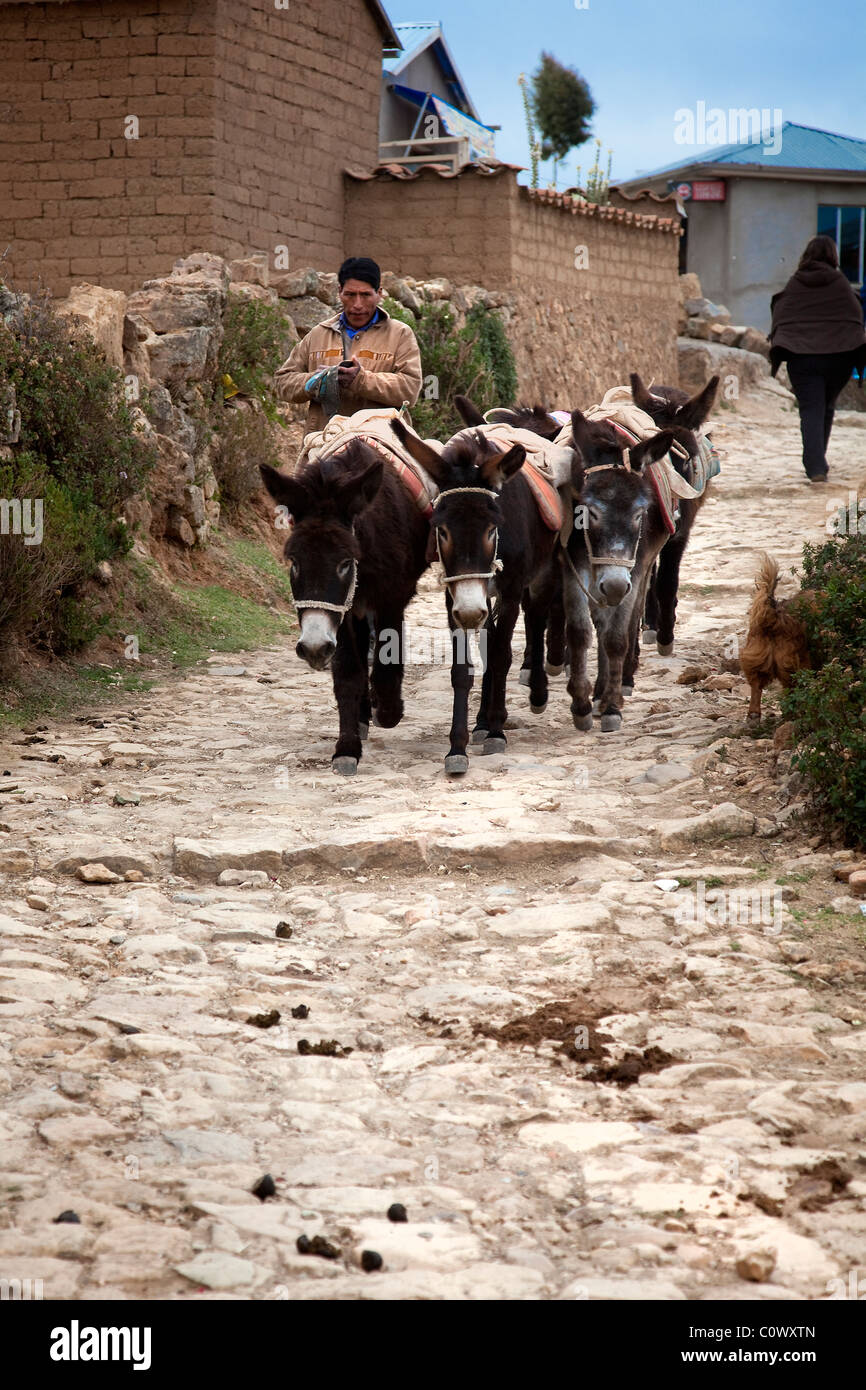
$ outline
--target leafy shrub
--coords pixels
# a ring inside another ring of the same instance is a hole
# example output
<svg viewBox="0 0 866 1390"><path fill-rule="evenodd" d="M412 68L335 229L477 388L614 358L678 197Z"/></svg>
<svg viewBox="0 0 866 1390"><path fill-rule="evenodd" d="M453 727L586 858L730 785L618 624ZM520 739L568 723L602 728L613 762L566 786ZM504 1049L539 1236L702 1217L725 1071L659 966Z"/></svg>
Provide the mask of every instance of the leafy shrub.
<svg viewBox="0 0 866 1390"><path fill-rule="evenodd" d="M501 319L495 311L476 305L467 313L465 323L457 330L455 313L448 304L441 301L423 304L418 319L392 299L386 299L383 304L388 313L412 327L418 339L424 382L420 399L411 411L413 426L424 437L446 439L464 424L452 404L455 394L465 394L483 411L497 405L507 405L513 403L517 387L517 377L514 359Z"/></svg>
<svg viewBox="0 0 866 1390"><path fill-rule="evenodd" d="M797 746L792 762L806 777L816 810L839 825L850 843L866 843L866 536L850 535L817 545L805 545L801 588L805 596L796 608L807 629L814 668L798 673L782 701L783 714L793 721Z"/></svg>
<svg viewBox="0 0 866 1390"><path fill-rule="evenodd" d="M90 340L74 334L64 320L55 315L48 302L32 302L0 321L0 394L11 384L21 416L20 448L44 464L48 474L82 501L107 511L116 510L122 500L141 489L146 474L154 461L152 451L134 431L134 421L122 390L122 373L108 364Z"/></svg>
<svg viewBox="0 0 866 1390"><path fill-rule="evenodd" d="M277 422L277 416L272 384L273 375L289 354L295 338L293 326L282 310L263 301L230 299L223 318L223 334L218 363L218 376L221 383L227 375L242 393L260 402L270 421Z"/></svg>
<svg viewBox="0 0 866 1390"><path fill-rule="evenodd" d="M99 624L83 586L99 562L126 552L132 542L119 515L122 501L141 488L154 460L154 450L134 428L135 422L123 394L121 373L106 363L99 350L55 315L48 301L32 301L4 292L5 311L0 321L0 400L12 391L21 420L19 441L3 450L0 459L0 497L6 504L5 535L0 535L0 640L17 634L58 653L75 648L94 634ZM27 502L42 509L42 538L29 546L15 528L13 509Z"/></svg>
<svg viewBox="0 0 866 1390"><path fill-rule="evenodd" d="M220 502L230 511L235 511L262 488L259 464L279 465L275 431L283 426L273 391L273 375L288 355L294 340L294 327L280 309L259 300L230 300L223 319L224 333L219 357L218 386L208 423L213 433L212 466L218 481ZM237 410L225 404L223 382L226 395L236 389L249 398Z"/></svg>

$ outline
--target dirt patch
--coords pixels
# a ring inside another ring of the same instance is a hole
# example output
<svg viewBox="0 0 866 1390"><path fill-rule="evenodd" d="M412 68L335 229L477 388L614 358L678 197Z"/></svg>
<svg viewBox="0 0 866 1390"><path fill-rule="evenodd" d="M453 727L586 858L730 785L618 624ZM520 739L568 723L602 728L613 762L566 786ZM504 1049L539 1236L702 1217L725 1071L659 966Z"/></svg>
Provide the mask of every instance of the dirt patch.
<svg viewBox="0 0 866 1390"><path fill-rule="evenodd" d="M472 1031L475 1036L490 1037L501 1043L519 1046L539 1044L546 1041L557 1041L564 1055L584 1063L601 1062L608 1056L606 1044L613 1044L614 1040L610 1035L598 1032L596 1026L600 1018L610 1013L611 1009L602 1009L585 996L577 996L570 1000L553 1001L540 1007L527 1016L519 1016L500 1026L482 1022L473 1024Z"/></svg>
<svg viewBox="0 0 866 1390"><path fill-rule="evenodd" d="M635 1084L643 1074L657 1073L680 1060L658 1047L652 1046L640 1052L629 1052L618 1062L605 1066L597 1067L587 1075L586 1079L598 1082L613 1082L623 1087Z"/></svg>
<svg viewBox="0 0 866 1390"><path fill-rule="evenodd" d="M810 1169L800 1168L800 1175L794 1182L790 1189L789 1196L802 1211L817 1211L828 1205L837 1198L843 1195L853 1175L845 1169L834 1158L822 1161Z"/></svg>
<svg viewBox="0 0 866 1390"><path fill-rule="evenodd" d="M529 1015L517 1017L499 1026L483 1022L472 1024L473 1035L492 1038L504 1045L531 1046L553 1041L559 1045L554 1059L560 1063L569 1060L588 1068L583 1078L595 1082L613 1083L623 1087L635 1084L644 1073L661 1071L679 1060L657 1047L628 1052L619 1060L610 1060L610 1049L616 1046L613 1036L598 1029L599 1021L615 1013L653 1006L644 996L638 1002L634 989L613 989L604 999L580 995L544 1004Z"/></svg>

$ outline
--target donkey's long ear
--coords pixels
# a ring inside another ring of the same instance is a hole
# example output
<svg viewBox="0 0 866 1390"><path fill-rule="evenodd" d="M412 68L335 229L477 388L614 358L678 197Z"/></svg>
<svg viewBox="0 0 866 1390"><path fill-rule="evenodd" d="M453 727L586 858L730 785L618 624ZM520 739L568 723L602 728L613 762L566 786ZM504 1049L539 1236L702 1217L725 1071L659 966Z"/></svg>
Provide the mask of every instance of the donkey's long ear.
<svg viewBox="0 0 866 1390"><path fill-rule="evenodd" d="M457 395L454 401L455 407L467 426L478 426L486 423L482 412L465 396Z"/></svg>
<svg viewBox="0 0 866 1390"><path fill-rule="evenodd" d="M656 462L662 458L668 453L674 440L674 434L672 430L666 430L632 447L628 452L630 466L633 471L640 471L645 464Z"/></svg>
<svg viewBox="0 0 866 1390"><path fill-rule="evenodd" d="M674 418L674 424L692 430L699 428L706 420L714 403L720 379L719 375L714 375L702 390L686 402L678 409Z"/></svg>
<svg viewBox="0 0 866 1390"><path fill-rule="evenodd" d="M297 480L282 473L267 464L261 464L260 470L264 484L268 492L277 503L286 507L291 516L296 520L300 520L309 507L311 499L308 491Z"/></svg>
<svg viewBox="0 0 866 1390"><path fill-rule="evenodd" d="M352 519L373 502L381 486L385 467L384 459L373 456L373 460L360 474L356 474L338 488L335 494L335 504L338 514Z"/></svg>
<svg viewBox="0 0 866 1390"><path fill-rule="evenodd" d="M571 420L572 436L576 452L580 457L582 464L586 464L588 454L592 447L592 436L589 422L579 409L574 409L571 414Z"/></svg>
<svg viewBox="0 0 866 1390"><path fill-rule="evenodd" d="M391 421L391 429L407 452L426 470L437 484L441 487L445 473L439 454L428 444L406 428L402 421L396 418Z"/></svg>
<svg viewBox="0 0 866 1390"><path fill-rule="evenodd" d="M632 373L629 377L633 401L643 411L651 414L653 409L658 407L659 401L655 399L645 386L638 373Z"/></svg>
<svg viewBox="0 0 866 1390"><path fill-rule="evenodd" d="M480 466L481 476L487 485L498 490L521 468L526 456L526 450L522 444L515 444L504 454L492 455L484 459Z"/></svg>

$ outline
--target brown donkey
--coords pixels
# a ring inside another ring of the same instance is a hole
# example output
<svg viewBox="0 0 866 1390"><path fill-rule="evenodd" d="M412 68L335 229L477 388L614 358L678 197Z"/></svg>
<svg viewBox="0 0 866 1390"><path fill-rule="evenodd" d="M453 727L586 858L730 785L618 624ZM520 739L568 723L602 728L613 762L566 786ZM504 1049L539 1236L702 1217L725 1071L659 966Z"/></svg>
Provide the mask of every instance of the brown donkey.
<svg viewBox="0 0 866 1390"><path fill-rule="evenodd" d="M316 671L331 667L339 717L339 735L331 764L336 774L355 774L374 707L376 724L392 728L402 719L402 646L398 640L398 660L391 660L395 643L380 640L380 634L401 634L404 610L415 593L419 577L427 567L428 522L395 472L368 446L355 439L337 455L307 465L293 478L267 465L260 467L265 486L275 501L286 509L293 522L285 548L293 596L301 624L296 653ZM376 640L372 674L369 670L370 615L374 622Z"/></svg>
<svg viewBox="0 0 866 1390"><path fill-rule="evenodd" d="M527 595L527 613L535 654L530 683L531 708L538 713L547 705L547 680L543 663L544 623L549 602L556 533L544 525L530 487L521 472L526 453L519 443L502 453L479 430L467 429L452 437L438 456L426 443L408 435L398 420L391 425L406 450L434 477L441 490L432 518L433 539L445 572L446 604L453 645L452 682L454 697L450 747L444 766L450 775L468 771L468 699L475 675L467 652L466 635L484 626L486 654L479 712L472 737L489 754L506 750L506 681L512 658L511 641L522 599ZM481 418L471 404L459 396L455 401L462 414ZM490 593L497 594L497 616L492 618Z"/></svg>

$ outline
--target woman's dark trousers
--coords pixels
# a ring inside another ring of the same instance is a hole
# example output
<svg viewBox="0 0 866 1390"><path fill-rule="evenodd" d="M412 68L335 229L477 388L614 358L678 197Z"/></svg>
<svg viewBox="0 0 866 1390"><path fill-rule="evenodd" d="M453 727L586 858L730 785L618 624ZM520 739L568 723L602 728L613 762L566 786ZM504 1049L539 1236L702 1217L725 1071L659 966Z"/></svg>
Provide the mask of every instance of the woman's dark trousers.
<svg viewBox="0 0 866 1390"><path fill-rule="evenodd" d="M810 479L827 476L828 468L826 452L832 427L836 400L851 376L853 360L851 352L833 354L790 354L787 360L788 373L799 407L803 448L803 466Z"/></svg>

